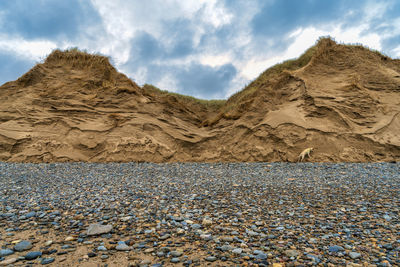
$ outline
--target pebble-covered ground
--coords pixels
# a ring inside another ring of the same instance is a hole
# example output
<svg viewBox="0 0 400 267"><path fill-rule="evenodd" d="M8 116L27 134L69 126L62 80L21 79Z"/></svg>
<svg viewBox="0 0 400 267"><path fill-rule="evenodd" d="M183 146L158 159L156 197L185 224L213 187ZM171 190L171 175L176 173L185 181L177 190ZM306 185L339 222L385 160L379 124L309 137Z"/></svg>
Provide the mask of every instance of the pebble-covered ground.
<svg viewBox="0 0 400 267"><path fill-rule="evenodd" d="M35 265L66 266L293 266L400 266L400 163L350 164L264 163L207 164L203 163L167 164L134 163L126 164L87 164L83 163L59 164L20 164L0 163L0 265L27 266Z"/></svg>

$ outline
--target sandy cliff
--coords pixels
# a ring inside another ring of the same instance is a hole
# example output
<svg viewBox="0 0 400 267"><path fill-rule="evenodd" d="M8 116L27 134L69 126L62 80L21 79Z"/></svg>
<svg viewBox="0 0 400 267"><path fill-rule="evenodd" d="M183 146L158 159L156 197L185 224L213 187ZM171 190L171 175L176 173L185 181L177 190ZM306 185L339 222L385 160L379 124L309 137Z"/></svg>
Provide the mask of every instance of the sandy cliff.
<svg viewBox="0 0 400 267"><path fill-rule="evenodd" d="M227 100L223 105L215 106L191 99L154 90L149 87L140 87L115 69L105 57L74 51L54 51L43 63L36 66L16 81L9 82L0 87L0 161L33 162L80 161L100 162L107 161L147 161L156 162L191 161L296 161L299 153L307 147L315 147L311 160L316 161L399 161L400 155L400 60L394 60L360 46L340 45L329 39L322 39L318 44L307 51L298 59L286 62L267 70L247 87Z"/></svg>

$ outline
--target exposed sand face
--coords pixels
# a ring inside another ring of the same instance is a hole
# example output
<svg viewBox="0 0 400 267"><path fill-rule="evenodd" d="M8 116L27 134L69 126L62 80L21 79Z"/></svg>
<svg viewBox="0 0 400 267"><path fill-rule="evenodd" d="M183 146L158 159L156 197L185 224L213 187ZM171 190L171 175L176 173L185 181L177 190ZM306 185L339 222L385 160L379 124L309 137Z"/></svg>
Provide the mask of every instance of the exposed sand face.
<svg viewBox="0 0 400 267"><path fill-rule="evenodd" d="M57 51L15 82L7 83L0 88L0 160L29 162L86 161L94 162L111 161L140 161L163 162L186 161L297 161L299 154L308 147L315 148L309 161L361 161L398 161L400 155L400 62L359 47L339 45L328 39L323 39L318 45L310 61L304 67L290 71L285 70L259 83L256 90L240 101L228 112L222 107L218 118L209 126L202 126L206 120L215 118L215 110L208 110L203 106L189 104L178 97L158 94L139 87L124 75L117 72L105 58L80 53L74 54Z"/></svg>

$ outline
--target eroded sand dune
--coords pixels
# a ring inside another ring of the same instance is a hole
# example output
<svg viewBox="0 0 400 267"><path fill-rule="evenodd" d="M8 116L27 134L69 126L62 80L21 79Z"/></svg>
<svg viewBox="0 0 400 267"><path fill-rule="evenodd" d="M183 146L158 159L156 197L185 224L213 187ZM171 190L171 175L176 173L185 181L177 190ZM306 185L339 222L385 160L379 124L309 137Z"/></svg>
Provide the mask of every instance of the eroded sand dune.
<svg viewBox="0 0 400 267"><path fill-rule="evenodd" d="M300 152L307 147L315 147L311 161L399 161L400 155L400 62L359 46L339 45L329 39L322 39L316 46L311 48L300 58L269 69L245 89L232 97L218 109L195 101L138 86L124 75L117 72L105 57L90 55L77 51L54 51L43 63L36 66L16 81L7 83L0 87L0 160L19 162L42 162L87 161L93 162L126 161L172 162L179 161L296 161Z"/></svg>

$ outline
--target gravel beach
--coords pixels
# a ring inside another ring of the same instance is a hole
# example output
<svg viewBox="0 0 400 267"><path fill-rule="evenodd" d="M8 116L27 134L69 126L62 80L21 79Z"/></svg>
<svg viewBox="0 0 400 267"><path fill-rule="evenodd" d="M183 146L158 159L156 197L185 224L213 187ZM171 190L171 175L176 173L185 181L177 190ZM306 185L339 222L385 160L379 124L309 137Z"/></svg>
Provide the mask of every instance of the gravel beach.
<svg viewBox="0 0 400 267"><path fill-rule="evenodd" d="M201 163L163 164L137 163L119 164L115 163L101 164L74 163L26 164L0 163L0 266L33 266L37 265L60 266L289 266L400 266L400 163L343 164L291 163L229 163L213 164Z"/></svg>

